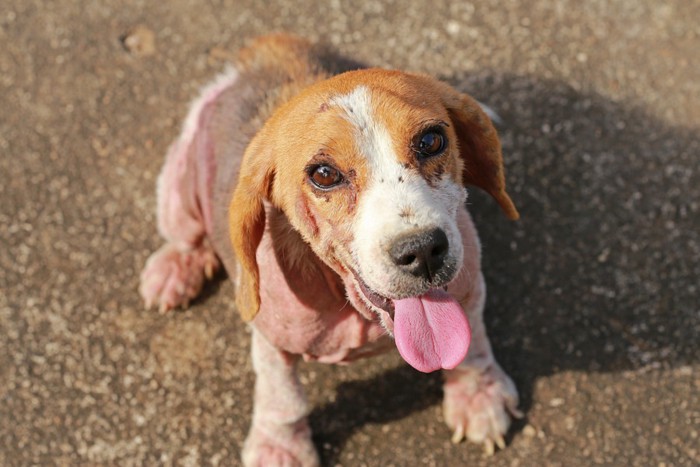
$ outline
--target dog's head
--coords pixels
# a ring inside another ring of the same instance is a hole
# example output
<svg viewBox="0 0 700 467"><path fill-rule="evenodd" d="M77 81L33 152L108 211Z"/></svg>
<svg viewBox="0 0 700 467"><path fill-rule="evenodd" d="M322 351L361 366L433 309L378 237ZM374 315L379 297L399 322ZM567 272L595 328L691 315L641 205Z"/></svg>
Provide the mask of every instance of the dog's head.
<svg viewBox="0 0 700 467"><path fill-rule="evenodd" d="M456 218L466 199L465 184L479 186L494 197L511 220L519 216L505 189L500 143L490 119L473 99L454 90L450 86L426 76L383 70L363 70L346 73L311 86L277 110L247 148L230 209L230 228L233 245L241 266L236 303L245 320L253 319L260 307L259 274L255 253L264 231L264 200L283 210L292 225L309 244L315 253L344 279L352 304L365 314L376 313L384 320L390 319L394 301L417 296L449 284L461 267L464 253Z"/></svg>

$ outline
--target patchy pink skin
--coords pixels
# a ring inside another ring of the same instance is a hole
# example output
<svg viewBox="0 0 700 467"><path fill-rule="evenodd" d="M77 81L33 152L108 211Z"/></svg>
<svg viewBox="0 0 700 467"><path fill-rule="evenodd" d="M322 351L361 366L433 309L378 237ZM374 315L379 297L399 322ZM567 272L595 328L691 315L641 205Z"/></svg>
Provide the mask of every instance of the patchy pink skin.
<svg viewBox="0 0 700 467"><path fill-rule="evenodd" d="M483 320L483 313L486 295L486 288L480 266L480 245L476 231L469 215L464 211L466 215L458 214L458 222L465 249L464 264L462 270L448 288L448 292L459 298L471 325L472 335L470 350L465 360L453 370L443 370L445 380L444 389L443 411L446 424L453 430L452 441L456 443L466 437L469 441L483 444L487 454L493 454L497 445L500 449L505 446L504 437L510 425L510 415L519 418L523 415L517 408L519 401L517 390L511 379L500 367L494 357ZM458 293L467 290L466 294Z"/></svg>
<svg viewBox="0 0 700 467"><path fill-rule="evenodd" d="M307 420L308 406L296 373L298 358L331 363L344 363L396 347L390 336L394 323L387 312L378 315L370 309L357 289L354 278L349 271L339 275L322 262L290 227L283 213L268 207L266 229L257 253L261 282L261 308L253 323L252 358L256 376L253 422L241 454L245 465L319 465ZM252 99L256 98L255 86L237 81L238 73L232 69L203 90L202 95L192 106L182 134L170 149L158 183L158 227L166 243L149 258L141 276L140 292L147 304L164 310L187 305L200 291L204 283L222 263L235 283L237 263L228 236L228 202L237 177L243 150L256 128L246 126L246 137L230 130L251 119ZM483 443L492 453L494 444L501 446L510 422L508 412L517 416L517 393L513 384L494 359L482 319L485 291L480 269L480 246L471 218L465 210L459 210L457 219L465 253L462 268L446 291L463 306L472 329L471 349L465 360L453 370L445 371L445 420L454 431L454 442L464 438ZM239 113L235 111L242 95L249 100ZM289 259L289 251L296 251L295 259Z"/></svg>
<svg viewBox="0 0 700 467"><path fill-rule="evenodd" d="M253 366L256 373L255 394L255 401L252 425L242 451L243 465L256 467L279 466L319 466L319 459L311 439L311 431L307 421L308 407L303 389L297 377L296 368L298 357L275 348L258 332L254 330L252 338L252 354Z"/></svg>
<svg viewBox="0 0 700 467"><path fill-rule="evenodd" d="M210 279L219 267L220 263L207 237L212 231L211 189L216 171L216 165L211 142L207 130L215 104L222 92L236 80L237 73L231 70L203 90L202 95L193 104L181 134L169 149L163 169L158 179L157 189L158 207L157 214L159 234L168 242L149 258L141 275L139 291L148 308L155 306L162 312L181 306L186 307L190 301L198 295L206 279Z"/></svg>
<svg viewBox="0 0 700 467"><path fill-rule="evenodd" d="M502 448L504 443L503 437L510 425L510 416L520 418L523 414L517 409L518 395L514 384L491 356L483 360L487 363L484 367L474 366L471 361L446 374L444 389L443 411L446 424L455 431L453 441L458 442L463 436L475 443L485 443L487 451L493 450L493 442Z"/></svg>
<svg viewBox="0 0 700 467"><path fill-rule="evenodd" d="M368 310L364 315L359 313L346 297L345 287L340 278L310 251L305 257L310 264L292 266L281 261L285 254L276 250L271 228L267 228L257 252L258 265L265 280L260 283L261 307L253 325L276 347L290 353L301 355L307 360L315 360L327 363L342 363L392 347L393 343L377 319ZM274 222L284 216L279 213L271 213L266 217ZM369 321L365 316L375 318Z"/></svg>
<svg viewBox="0 0 700 467"><path fill-rule="evenodd" d="M139 290L148 308L156 304L162 312L180 306L185 306L198 295L206 279L212 278L220 263L212 249L205 245L182 251L175 243L167 243L150 256L142 273L140 279L141 284Z"/></svg>
<svg viewBox="0 0 700 467"><path fill-rule="evenodd" d="M201 96L193 103L180 136L169 149L163 169L158 180L158 230L165 239L188 247L200 243L205 234L212 234L212 197L211 192L216 169L213 144L208 129L217 99L237 78L237 72L230 70L203 90Z"/></svg>

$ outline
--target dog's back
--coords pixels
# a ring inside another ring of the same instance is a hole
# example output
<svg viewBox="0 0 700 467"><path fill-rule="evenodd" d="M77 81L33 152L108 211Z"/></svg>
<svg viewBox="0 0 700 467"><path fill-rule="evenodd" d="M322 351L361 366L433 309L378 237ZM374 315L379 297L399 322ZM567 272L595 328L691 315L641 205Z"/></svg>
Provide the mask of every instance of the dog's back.
<svg viewBox="0 0 700 467"><path fill-rule="evenodd" d="M180 136L169 148L165 164L158 180L158 231L168 242L150 258L141 276L140 292L148 306L156 305L163 311L185 305L199 293L205 278L212 276L222 263L231 275L235 274L235 261L230 241L227 210L238 176L244 152L251 140L278 107L312 83L341 70L337 64L348 63L336 59L325 49L298 37L280 34L260 38L240 51L231 65L201 91L200 95L191 105Z"/></svg>
<svg viewBox="0 0 700 467"><path fill-rule="evenodd" d="M257 39L249 46L241 50L233 66L227 73L235 73L236 78L218 97L208 122L209 140L217 142L213 152L216 175L211 194L214 221L211 236L215 249L229 273L233 273L234 260L230 242L227 210L235 184L231 180L237 180L243 153L251 140L277 108L299 93L302 89L315 82L351 68L358 68L359 64L345 59L324 47L295 36L279 34Z"/></svg>

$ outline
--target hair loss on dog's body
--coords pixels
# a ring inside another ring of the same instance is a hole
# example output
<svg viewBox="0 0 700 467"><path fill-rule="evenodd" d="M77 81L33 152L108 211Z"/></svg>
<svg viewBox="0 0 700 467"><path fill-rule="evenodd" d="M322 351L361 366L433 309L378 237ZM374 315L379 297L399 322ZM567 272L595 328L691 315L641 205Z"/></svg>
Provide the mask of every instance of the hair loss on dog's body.
<svg viewBox="0 0 700 467"><path fill-rule="evenodd" d="M280 35L261 38L242 51L233 68L205 90L192 107L183 134L170 151L159 182L159 226L168 243L150 258L141 278L141 292L147 302L166 310L186 303L198 293L203 282L221 262L234 282L237 311L253 325L253 362L257 377L254 420L242 454L245 465L266 465L274 459L305 465L318 464L306 418L308 410L293 366L298 357L330 363L348 362L396 347L407 362L422 371L447 370L446 419L458 436L500 445L507 426L507 410L517 414L517 392L493 358L481 317L485 291L481 274L478 236L465 208L465 183L474 183L493 195L511 219L518 215L505 191L500 146L491 122L474 100L427 76L376 69L357 70L336 75L327 50L292 36ZM468 319L471 324L471 347L478 359L464 358L470 340ZM482 382L499 385L481 391Z"/></svg>

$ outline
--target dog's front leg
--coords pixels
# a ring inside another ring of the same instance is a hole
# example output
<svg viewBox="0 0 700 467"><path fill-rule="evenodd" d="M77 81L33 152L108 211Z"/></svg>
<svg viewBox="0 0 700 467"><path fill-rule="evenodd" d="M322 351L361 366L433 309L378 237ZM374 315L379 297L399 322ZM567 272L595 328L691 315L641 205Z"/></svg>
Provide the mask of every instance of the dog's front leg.
<svg viewBox="0 0 700 467"><path fill-rule="evenodd" d="M307 419L308 411L306 398L296 373L296 364L299 357L279 350L269 343L261 333L253 328L252 345L252 359L256 377L253 416L252 425L244 446L242 455L244 466L319 466L318 456L311 439L311 432Z"/></svg>
<svg viewBox="0 0 700 467"><path fill-rule="evenodd" d="M503 448L505 444L504 437L510 425L510 415L519 418L523 415L517 408L519 399L516 387L510 378L501 368L494 357L483 321L483 312L485 301L485 284L480 271L473 291L462 303L471 325L472 337L470 348L467 357L455 369L443 372L445 377L443 406L445 421L454 432L452 439L456 444L466 436L472 442L483 443L487 454L493 454L496 446Z"/></svg>

